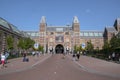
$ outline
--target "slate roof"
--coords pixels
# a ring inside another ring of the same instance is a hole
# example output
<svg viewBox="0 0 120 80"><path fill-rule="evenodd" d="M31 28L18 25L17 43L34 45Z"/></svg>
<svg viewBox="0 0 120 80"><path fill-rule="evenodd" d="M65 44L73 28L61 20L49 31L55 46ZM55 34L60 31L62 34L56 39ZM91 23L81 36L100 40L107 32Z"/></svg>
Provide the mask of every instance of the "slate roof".
<svg viewBox="0 0 120 80"><path fill-rule="evenodd" d="M71 31L72 29L71 25L70 27L66 26L48 26L46 31L53 32L60 32Z"/></svg>
<svg viewBox="0 0 120 80"><path fill-rule="evenodd" d="M106 27L106 30L109 32L117 32L115 28L113 27Z"/></svg>
<svg viewBox="0 0 120 80"><path fill-rule="evenodd" d="M105 32L101 31L80 31L80 37L83 38L95 38L95 37L99 38L103 38L103 33Z"/></svg>
<svg viewBox="0 0 120 80"><path fill-rule="evenodd" d="M0 28L1 27L5 29L8 29L9 30L20 34L20 30L18 30L18 28L12 24L8 22L4 19L0 17L0 26L1 24Z"/></svg>

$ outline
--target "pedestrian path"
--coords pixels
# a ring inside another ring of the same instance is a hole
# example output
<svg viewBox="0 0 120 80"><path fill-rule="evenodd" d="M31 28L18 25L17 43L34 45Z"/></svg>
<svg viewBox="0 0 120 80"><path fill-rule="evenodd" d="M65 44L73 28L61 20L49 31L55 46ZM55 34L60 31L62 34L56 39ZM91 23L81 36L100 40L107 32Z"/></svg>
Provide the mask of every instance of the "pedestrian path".
<svg viewBox="0 0 120 80"><path fill-rule="evenodd" d="M85 56L80 56L80 59L77 61L74 62L79 65L83 70L88 72L102 74L102 75L106 75L116 77L120 77L120 64L115 63L106 61L99 59L91 57ZM72 59L72 55L68 55L70 56L68 57Z"/></svg>
<svg viewBox="0 0 120 80"><path fill-rule="evenodd" d="M29 57L29 62L25 62L21 61L23 60L23 58L19 58L13 59L8 60L8 63L4 65L7 66L1 69L0 70L0 75L14 72L17 72L29 69L33 67L42 62L51 56L50 54L46 54L44 55L40 55L39 57L35 56L27 56L28 59Z"/></svg>

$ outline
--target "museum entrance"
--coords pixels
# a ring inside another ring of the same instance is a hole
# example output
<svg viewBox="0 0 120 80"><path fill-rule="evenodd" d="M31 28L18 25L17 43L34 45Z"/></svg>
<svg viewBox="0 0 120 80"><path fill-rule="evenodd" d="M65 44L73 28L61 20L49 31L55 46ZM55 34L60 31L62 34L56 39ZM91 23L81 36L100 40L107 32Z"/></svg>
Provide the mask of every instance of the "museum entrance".
<svg viewBox="0 0 120 80"><path fill-rule="evenodd" d="M56 54L63 54L64 53L64 49L63 45L59 44L57 46L56 44L55 50Z"/></svg>

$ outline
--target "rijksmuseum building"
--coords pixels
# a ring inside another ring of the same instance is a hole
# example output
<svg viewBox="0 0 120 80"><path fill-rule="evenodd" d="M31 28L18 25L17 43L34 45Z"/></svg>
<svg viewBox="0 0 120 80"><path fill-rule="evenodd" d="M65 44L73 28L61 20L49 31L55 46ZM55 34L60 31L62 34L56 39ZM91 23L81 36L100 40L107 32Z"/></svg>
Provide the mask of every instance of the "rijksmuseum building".
<svg viewBox="0 0 120 80"><path fill-rule="evenodd" d="M104 41L106 40L110 41L110 39L114 36L120 35L120 18L116 19L112 27L105 27L104 31L81 31L80 28L80 22L76 16L73 18L72 25L58 26L51 26L47 25L46 19L43 15L40 21L39 30L37 31L21 31L17 29L17 27L12 24L1 18L0 19L0 51L1 51L7 47L6 38L9 34L10 35L13 37L14 41L14 47L17 51L17 44L19 39L25 37L26 37L27 34L31 36L29 37L35 41L35 42L44 47L44 51L46 52L50 52L50 50L52 50L56 53L62 53L68 51L73 51L75 45L78 46L82 46L82 48L85 48L87 44L87 42L91 41L92 45L93 43L94 49L102 49L103 44L104 46Z"/></svg>
<svg viewBox="0 0 120 80"><path fill-rule="evenodd" d="M114 25L112 27L108 27L106 26L104 30L105 31L81 31L80 28L80 22L77 17L78 16L74 16L73 20L72 25L59 26L51 26L47 25L46 19L45 16L42 16L41 21L40 19L39 31L26 31L26 33L30 35L33 40L36 40L34 41L44 47L44 51L46 52L50 52L50 50L52 50L57 53L69 51L73 51L74 49L75 44L76 46L80 46L81 44L82 48L85 48L86 44L91 41L92 45L93 43L94 49L102 49L103 46L105 41L106 40L110 41L111 38L119 33L120 29L120 20L119 18L115 20Z"/></svg>

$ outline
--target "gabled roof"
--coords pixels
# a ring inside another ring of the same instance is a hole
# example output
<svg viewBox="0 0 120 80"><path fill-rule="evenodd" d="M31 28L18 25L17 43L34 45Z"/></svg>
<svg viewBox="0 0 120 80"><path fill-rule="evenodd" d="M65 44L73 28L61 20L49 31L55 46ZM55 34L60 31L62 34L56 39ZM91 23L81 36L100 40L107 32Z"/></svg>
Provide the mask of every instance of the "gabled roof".
<svg viewBox="0 0 120 80"><path fill-rule="evenodd" d="M47 29L47 31L54 32L52 31L58 32L71 31L72 29L71 25L70 27L66 26L48 26Z"/></svg>
<svg viewBox="0 0 120 80"><path fill-rule="evenodd" d="M113 27L106 27L105 29L109 32L117 32L115 28Z"/></svg>

